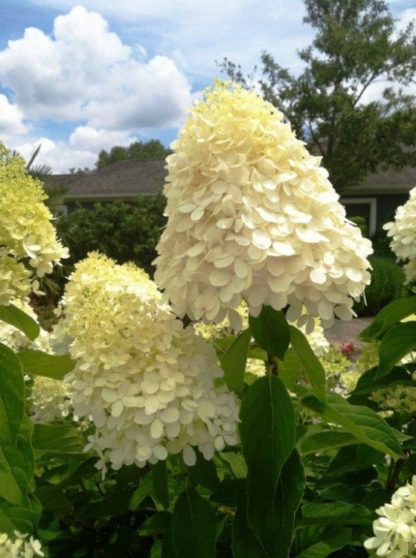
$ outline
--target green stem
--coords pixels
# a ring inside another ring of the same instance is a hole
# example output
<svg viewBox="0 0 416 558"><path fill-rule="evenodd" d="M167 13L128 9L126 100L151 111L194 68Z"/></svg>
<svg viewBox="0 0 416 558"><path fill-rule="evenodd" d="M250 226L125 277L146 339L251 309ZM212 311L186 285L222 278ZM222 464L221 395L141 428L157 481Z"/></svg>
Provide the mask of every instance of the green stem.
<svg viewBox="0 0 416 558"><path fill-rule="evenodd" d="M278 362L276 357L270 353L267 353L267 368L268 374L274 376L278 376Z"/></svg>

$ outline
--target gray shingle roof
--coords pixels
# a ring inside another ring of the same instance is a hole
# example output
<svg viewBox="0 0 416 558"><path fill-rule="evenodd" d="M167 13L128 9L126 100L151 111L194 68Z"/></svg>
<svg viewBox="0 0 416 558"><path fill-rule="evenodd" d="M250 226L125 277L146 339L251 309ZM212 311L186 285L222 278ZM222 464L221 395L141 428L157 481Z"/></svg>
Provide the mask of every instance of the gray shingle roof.
<svg viewBox="0 0 416 558"><path fill-rule="evenodd" d="M407 167L399 171L391 169L371 174L362 182L346 189L342 191L342 196L353 195L402 194L407 194L412 188L416 186L416 167Z"/></svg>
<svg viewBox="0 0 416 558"><path fill-rule="evenodd" d="M65 198L69 201L74 200L119 199L133 198L139 194L149 195L156 194L162 191L166 175L165 159L154 159L136 160L124 160L85 174L81 173L61 175L53 175L54 184L59 187L67 187ZM362 183L346 189L342 192L342 197L361 195L393 194L408 193L416 184L416 167L408 167L400 171L388 170L369 175Z"/></svg>
<svg viewBox="0 0 416 558"><path fill-rule="evenodd" d="M162 190L166 174L164 159L147 159L145 160L123 160L97 170L87 173L80 173L61 175L53 175L53 183L58 187L64 187L68 190L65 196L66 200L93 200L102 198L113 199L133 198L139 194L149 195L158 193Z"/></svg>

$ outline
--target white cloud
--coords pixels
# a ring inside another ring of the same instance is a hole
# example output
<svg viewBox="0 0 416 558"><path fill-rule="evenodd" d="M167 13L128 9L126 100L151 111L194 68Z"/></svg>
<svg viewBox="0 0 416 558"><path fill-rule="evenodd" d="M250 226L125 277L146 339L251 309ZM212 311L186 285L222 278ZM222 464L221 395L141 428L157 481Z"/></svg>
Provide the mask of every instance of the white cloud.
<svg viewBox="0 0 416 558"><path fill-rule="evenodd" d="M28 161L37 147L42 146L36 159L36 163L49 166L55 173L66 173L71 168L94 168L98 157L98 153L103 149L108 150L117 145L126 146L137 140L135 136L123 131L99 129L88 126L78 126L70 135L68 141L54 141L47 137L30 137L20 141L17 137L12 138L5 144L9 147L15 149Z"/></svg>
<svg viewBox="0 0 416 558"><path fill-rule="evenodd" d="M0 82L14 91L17 103L26 116L33 119L47 119L61 121L84 121L95 126L124 130L145 127L164 127L171 126L178 122L190 101L190 88L186 78L173 61L166 56L157 56L147 62L143 62L144 48L126 46L117 35L109 30L107 21L99 14L87 11L84 7L77 6L66 15L58 16L55 20L52 37L35 28L28 28L21 39L9 41L7 48L0 53Z"/></svg>
<svg viewBox="0 0 416 558"><path fill-rule="evenodd" d="M27 133L28 129L27 125L24 124L23 119L23 113L17 105L10 103L6 96L0 93L0 135L3 136L13 134L23 134Z"/></svg>
<svg viewBox="0 0 416 558"><path fill-rule="evenodd" d="M251 70L254 64L258 63L260 54L265 49L270 50L281 64L298 71L303 65L296 55L296 50L304 47L310 43L313 33L311 27L301 25L305 10L303 0L185 0L117 0L83 0L82 4L88 9L97 10L106 17L118 22L126 37L134 38L139 37L146 48L171 57L176 50L175 60L183 58L188 72L199 77L212 78L221 74L215 62L220 61L225 56ZM39 6L49 6L55 9L69 9L78 4L80 0L31 0Z"/></svg>

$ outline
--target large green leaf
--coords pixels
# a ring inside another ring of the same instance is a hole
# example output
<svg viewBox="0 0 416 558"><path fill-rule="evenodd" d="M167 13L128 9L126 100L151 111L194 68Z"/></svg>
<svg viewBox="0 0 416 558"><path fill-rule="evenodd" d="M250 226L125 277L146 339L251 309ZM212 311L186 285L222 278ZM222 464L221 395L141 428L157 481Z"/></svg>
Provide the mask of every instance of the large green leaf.
<svg viewBox="0 0 416 558"><path fill-rule="evenodd" d="M0 343L0 444L14 444L24 415L24 397L25 397L23 376L21 364L18 357L9 349Z"/></svg>
<svg viewBox="0 0 416 558"><path fill-rule="evenodd" d="M251 333L249 329L240 334L229 348L220 358L220 362L224 372L224 380L229 389L239 395L243 393L244 375L246 367L247 357L251 339Z"/></svg>
<svg viewBox="0 0 416 558"><path fill-rule="evenodd" d="M58 380L63 379L65 375L73 370L75 363L68 355L52 355L35 350L27 350L19 353L19 357L22 363L24 373L34 376L38 375L47 377Z"/></svg>
<svg viewBox="0 0 416 558"><path fill-rule="evenodd" d="M339 550L352 541L352 533L351 529L345 528L340 528L336 527L332 533L326 533L320 541L313 544L299 553L295 558L326 558L331 554L337 550Z"/></svg>
<svg viewBox="0 0 416 558"><path fill-rule="evenodd" d="M374 512L364 506L357 504L352 504L344 502L337 502L335 503L324 503L320 504L310 503L304 505L302 509L302 524L305 525L358 525L365 525L370 523L374 518Z"/></svg>
<svg viewBox="0 0 416 558"><path fill-rule="evenodd" d="M242 400L240 416L241 420L240 429L242 447L248 470L247 480L248 508L248 522L267 552L276 545L274 514L276 490L282 468L294 448L296 424L292 403L287 391L279 378L272 376L266 376L259 379L250 386Z"/></svg>
<svg viewBox="0 0 416 558"><path fill-rule="evenodd" d="M308 395L301 400L301 404L323 416L327 421L339 424L348 432L354 435L359 441L395 458L402 456L400 445L393 431L390 427L378 414L368 407L349 404L347 401L340 396L334 395L328 396L327 404L320 402L314 395Z"/></svg>
<svg viewBox="0 0 416 558"><path fill-rule="evenodd" d="M232 542L233 558L269 558L261 543L255 535L247 521L247 495L245 490L239 495L237 508L233 523Z"/></svg>
<svg viewBox="0 0 416 558"><path fill-rule="evenodd" d="M410 352L416 349L416 321L401 323L395 325L389 329L382 339L379 348L379 370L378 377L387 374L393 367L397 363Z"/></svg>
<svg viewBox="0 0 416 558"><path fill-rule="evenodd" d="M24 485L24 476L22 477L22 471L19 472L18 468L15 467L15 462L18 452L14 446L2 446L0 449L0 497L13 504L25 504L25 492L21 485L23 479L23 487Z"/></svg>
<svg viewBox="0 0 416 558"><path fill-rule="evenodd" d="M5 306L0 306L0 320L5 322L20 330L32 341L38 337L40 330L39 324L30 316L12 304Z"/></svg>
<svg viewBox="0 0 416 558"><path fill-rule="evenodd" d="M271 558L287 558L292 542L295 523L295 516L301 501L305 483L303 467L298 453L295 449L283 467L276 494L274 515L275 521L275 545L270 554Z"/></svg>
<svg viewBox="0 0 416 558"><path fill-rule="evenodd" d="M61 454L78 454L83 453L86 441L80 431L74 426L67 424L63 425L47 424L39 424L35 424L33 436L33 446L35 450Z"/></svg>
<svg viewBox="0 0 416 558"><path fill-rule="evenodd" d="M379 338L391 328L395 324L411 314L416 313L416 297L409 297L403 298L394 301L381 310L372 323L360 333L361 338L368 341L377 338Z"/></svg>
<svg viewBox="0 0 416 558"><path fill-rule="evenodd" d="M298 443L301 455L308 455L330 450L357 443L357 438L353 435L347 432L336 431L332 430L320 430L319 432L315 432L308 435L303 436Z"/></svg>
<svg viewBox="0 0 416 558"><path fill-rule="evenodd" d="M249 316L250 329L252 334L258 345L268 353L279 358L282 361L290 342L290 335L289 326L283 312L275 310L269 306L263 306L261 312L258 317Z"/></svg>
<svg viewBox="0 0 416 558"><path fill-rule="evenodd" d="M304 372L308 379L317 398L325 403L326 400L325 377L325 372L323 367L311 348L307 339L303 333L297 328L293 326L290 326L290 336L291 344L302 364Z"/></svg>
<svg viewBox="0 0 416 558"><path fill-rule="evenodd" d="M172 522L172 535L175 551L178 558L215 558L216 556L216 547L215 543L216 535L216 526L215 513L209 504L193 488L189 488L180 494L176 502L173 513Z"/></svg>

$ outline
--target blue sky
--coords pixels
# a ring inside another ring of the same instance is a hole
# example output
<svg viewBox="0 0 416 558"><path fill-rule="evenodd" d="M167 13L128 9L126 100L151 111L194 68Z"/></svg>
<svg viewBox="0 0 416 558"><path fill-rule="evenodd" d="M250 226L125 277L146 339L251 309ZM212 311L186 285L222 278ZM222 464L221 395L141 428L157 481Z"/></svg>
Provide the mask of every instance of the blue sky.
<svg viewBox="0 0 416 558"><path fill-rule="evenodd" d="M304 9L302 0L147 0L1 0L0 5L0 137L9 147L18 148L27 158L38 144L42 144L39 161L50 165L55 172L65 172L71 167L94 167L98 152L117 144L127 145L136 139L160 138L166 145L173 140L191 102L202 89L220 75L216 62L226 56L251 71L263 49L270 50L281 64L297 72L302 69L296 51L310 43L313 35L311 29L303 23ZM416 17L416 0L389 0L390 7L395 16L404 22Z"/></svg>

